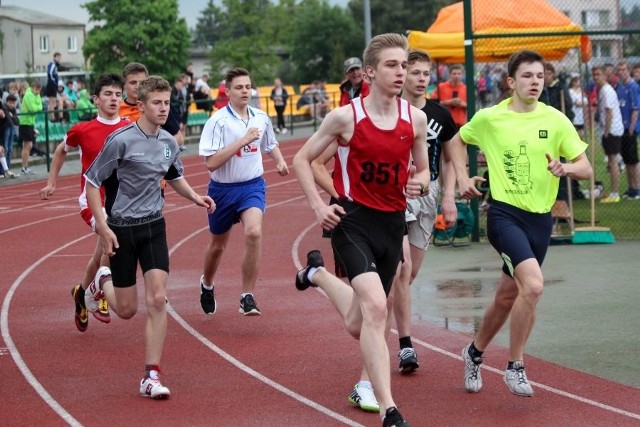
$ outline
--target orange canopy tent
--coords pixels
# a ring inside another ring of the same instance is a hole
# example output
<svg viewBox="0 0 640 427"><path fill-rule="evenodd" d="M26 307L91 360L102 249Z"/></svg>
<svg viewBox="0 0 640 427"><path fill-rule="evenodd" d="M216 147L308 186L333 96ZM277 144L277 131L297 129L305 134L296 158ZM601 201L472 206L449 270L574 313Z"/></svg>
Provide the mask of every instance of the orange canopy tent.
<svg viewBox="0 0 640 427"><path fill-rule="evenodd" d="M563 58L569 49L581 47L582 62L587 62L591 56L591 47L589 39L586 35L567 35L545 36L542 33L550 33L583 31L582 27L575 24L564 14L544 0L528 0L524 2L488 0L471 0L473 17L472 28L474 35L494 35L518 33L541 33L540 36L493 38L474 39L474 62L506 61L512 53L522 49L529 49L537 51L543 55L546 60L557 60ZM464 26L463 3L459 2L440 9L435 22L427 31L411 31L408 37L410 47L427 51L435 61L452 63L465 61L464 40Z"/></svg>

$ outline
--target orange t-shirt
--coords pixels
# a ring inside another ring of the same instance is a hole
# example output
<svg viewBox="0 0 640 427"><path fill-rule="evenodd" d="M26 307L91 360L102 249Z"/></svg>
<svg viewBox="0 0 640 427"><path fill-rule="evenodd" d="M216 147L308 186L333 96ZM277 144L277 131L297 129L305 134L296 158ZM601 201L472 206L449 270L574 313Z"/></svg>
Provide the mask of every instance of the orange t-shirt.
<svg viewBox="0 0 640 427"><path fill-rule="evenodd" d="M120 117L129 119L129 121L134 122L138 120L141 116L141 112L137 104L130 104L125 101L123 101L120 106L119 113Z"/></svg>
<svg viewBox="0 0 640 427"><path fill-rule="evenodd" d="M456 98L460 98L463 102L467 103L467 88L465 84L461 83L454 86L448 81L438 84L438 87L434 94L440 101ZM466 107L447 106L451 114L456 125L460 127L466 123L467 119L467 111Z"/></svg>

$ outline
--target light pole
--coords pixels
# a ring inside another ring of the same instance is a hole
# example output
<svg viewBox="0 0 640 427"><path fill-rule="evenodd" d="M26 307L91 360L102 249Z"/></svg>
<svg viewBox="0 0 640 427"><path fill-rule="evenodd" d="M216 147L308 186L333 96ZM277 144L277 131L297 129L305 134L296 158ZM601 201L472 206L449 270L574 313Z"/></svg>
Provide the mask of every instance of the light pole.
<svg viewBox="0 0 640 427"><path fill-rule="evenodd" d="M367 46L372 36L371 33L371 15L370 0L364 0L364 22L365 42L365 46Z"/></svg>

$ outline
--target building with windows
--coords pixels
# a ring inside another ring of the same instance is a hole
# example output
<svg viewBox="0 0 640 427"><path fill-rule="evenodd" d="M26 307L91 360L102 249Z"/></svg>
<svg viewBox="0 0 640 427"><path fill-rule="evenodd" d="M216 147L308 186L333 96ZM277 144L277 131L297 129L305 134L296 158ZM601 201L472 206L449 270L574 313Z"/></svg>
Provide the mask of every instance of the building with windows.
<svg viewBox="0 0 640 427"><path fill-rule="evenodd" d="M612 31L621 29L621 19L620 0L548 0L551 4L564 13L576 24L580 25L587 31ZM617 34L600 34L590 36L592 47L593 61L599 63L614 61L623 56L623 42L624 36Z"/></svg>
<svg viewBox="0 0 640 427"><path fill-rule="evenodd" d="M55 52L62 53L61 69L71 71L80 71L85 69L85 60L82 50L85 38L85 24L60 17L25 8L14 6L0 6L0 30L3 35L3 45L0 51L0 74L5 75L46 73L47 64L51 61Z"/></svg>

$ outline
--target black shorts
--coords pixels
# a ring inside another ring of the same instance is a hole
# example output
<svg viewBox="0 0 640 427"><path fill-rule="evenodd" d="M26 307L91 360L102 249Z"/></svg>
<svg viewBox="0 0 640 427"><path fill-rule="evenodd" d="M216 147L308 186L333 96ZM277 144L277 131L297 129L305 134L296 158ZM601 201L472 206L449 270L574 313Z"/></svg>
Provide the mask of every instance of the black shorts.
<svg viewBox="0 0 640 427"><path fill-rule="evenodd" d="M621 146L621 153L623 160L626 165L634 165L639 162L638 153L638 146L637 142L638 134L634 132L634 134L630 136L627 131L622 135Z"/></svg>
<svg viewBox="0 0 640 427"><path fill-rule="evenodd" d="M169 257L166 233L166 226L164 217L154 221L140 225L119 227L110 225L118 240L119 246L115 251L115 255L110 259L112 278L114 287L123 288L134 286L136 282L137 265L139 261L143 274L152 269L158 269L169 272Z"/></svg>
<svg viewBox="0 0 640 427"><path fill-rule="evenodd" d="M606 155L615 155L620 154L621 150L621 146L622 136L614 136L610 134L606 137L602 135L602 146Z"/></svg>
<svg viewBox="0 0 640 427"><path fill-rule="evenodd" d="M46 86L44 91L44 95L47 97L57 97L57 89L58 85L56 83L52 82L48 82Z"/></svg>
<svg viewBox="0 0 640 427"><path fill-rule="evenodd" d="M28 125L19 125L19 127L18 138L20 142L34 142L36 138L35 134L35 130L34 126Z"/></svg>
<svg viewBox="0 0 640 427"><path fill-rule="evenodd" d="M339 203L346 211L339 224L332 232L331 239L334 256L341 269L351 281L360 274L368 272L376 272L379 276L386 294L388 295L398 266L402 258L402 243L406 230L404 212L383 212L350 202L342 200Z"/></svg>
<svg viewBox="0 0 640 427"><path fill-rule="evenodd" d="M491 204L487 214L487 236L491 244L504 261L502 271L511 277L517 265L523 261L534 257L541 266L545 257L550 241L553 224L553 219L550 212L542 214L528 212L508 204L494 200Z"/></svg>

